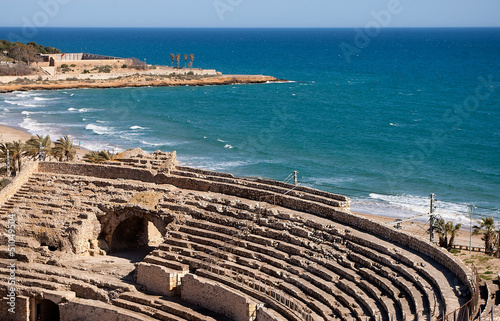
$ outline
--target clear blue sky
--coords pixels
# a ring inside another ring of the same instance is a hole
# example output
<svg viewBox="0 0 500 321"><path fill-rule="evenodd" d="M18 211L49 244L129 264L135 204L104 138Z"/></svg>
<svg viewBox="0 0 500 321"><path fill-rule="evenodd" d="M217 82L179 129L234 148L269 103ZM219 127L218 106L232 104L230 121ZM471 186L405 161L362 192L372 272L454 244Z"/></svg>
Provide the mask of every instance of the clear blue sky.
<svg viewBox="0 0 500 321"><path fill-rule="evenodd" d="M364 27L368 23L376 21L372 13L378 13L392 6L392 12L382 20L387 27L500 27L500 0L146 0L142 1L136 0L4 0L0 14L0 26L25 26L31 24L41 27L195 27Z"/></svg>

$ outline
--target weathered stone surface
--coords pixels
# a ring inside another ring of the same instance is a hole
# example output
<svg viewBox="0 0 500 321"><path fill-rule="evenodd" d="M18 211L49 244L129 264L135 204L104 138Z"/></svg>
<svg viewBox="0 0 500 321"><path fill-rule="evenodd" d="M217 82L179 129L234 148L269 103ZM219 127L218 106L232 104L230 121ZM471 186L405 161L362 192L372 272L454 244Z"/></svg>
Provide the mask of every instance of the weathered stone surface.
<svg viewBox="0 0 500 321"><path fill-rule="evenodd" d="M222 314L236 321L251 321L255 318L254 313L256 312L258 305L252 298L242 293L220 284L197 276L192 274L188 274L182 278L181 295L184 300Z"/></svg>
<svg viewBox="0 0 500 321"><path fill-rule="evenodd" d="M145 286L149 292L160 294L167 296L174 296L178 292L177 289L180 284L180 278L187 273L169 269L165 267L157 265L142 262L137 265L135 278L137 283Z"/></svg>

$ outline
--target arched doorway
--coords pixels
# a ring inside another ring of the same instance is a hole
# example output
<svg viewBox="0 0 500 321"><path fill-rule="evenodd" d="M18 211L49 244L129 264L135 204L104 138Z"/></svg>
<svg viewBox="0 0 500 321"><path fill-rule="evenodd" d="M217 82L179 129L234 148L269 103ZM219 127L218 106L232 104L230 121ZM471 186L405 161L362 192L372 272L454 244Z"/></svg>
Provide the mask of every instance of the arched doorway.
<svg viewBox="0 0 500 321"><path fill-rule="evenodd" d="M58 321L60 320L60 316L59 309L58 305L51 301L46 299L35 302L37 303L36 304L36 316L35 320L38 321Z"/></svg>
<svg viewBox="0 0 500 321"><path fill-rule="evenodd" d="M140 217L134 216L120 223L115 229L112 235L110 247L111 252L117 252L128 249L146 246L148 245L148 221Z"/></svg>

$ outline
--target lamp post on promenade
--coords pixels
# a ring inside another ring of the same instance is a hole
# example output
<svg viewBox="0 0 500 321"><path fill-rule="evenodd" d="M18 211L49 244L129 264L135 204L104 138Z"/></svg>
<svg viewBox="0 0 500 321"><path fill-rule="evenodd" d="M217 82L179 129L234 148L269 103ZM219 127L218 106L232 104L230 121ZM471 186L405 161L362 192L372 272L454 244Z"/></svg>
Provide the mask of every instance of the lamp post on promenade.
<svg viewBox="0 0 500 321"><path fill-rule="evenodd" d="M470 239L469 250L469 254L471 254L472 242L472 219L473 209L476 209L476 206L472 205L468 205L469 216L470 220Z"/></svg>
<svg viewBox="0 0 500 321"><path fill-rule="evenodd" d="M430 242L433 243L434 243L434 236L435 218L434 211L436 206L435 205L435 194L433 193L431 194L430 195Z"/></svg>

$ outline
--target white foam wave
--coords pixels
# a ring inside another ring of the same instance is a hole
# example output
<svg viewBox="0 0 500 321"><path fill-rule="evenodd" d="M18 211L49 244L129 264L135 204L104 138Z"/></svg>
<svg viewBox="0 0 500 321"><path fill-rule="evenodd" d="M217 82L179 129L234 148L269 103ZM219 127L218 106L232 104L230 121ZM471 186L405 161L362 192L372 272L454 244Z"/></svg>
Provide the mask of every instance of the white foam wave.
<svg viewBox="0 0 500 321"><path fill-rule="evenodd" d="M90 130L99 135L101 135L110 134L112 131L112 129L108 127L95 125L96 124L87 124L85 128L86 130Z"/></svg>
<svg viewBox="0 0 500 321"><path fill-rule="evenodd" d="M59 98L50 98L38 97L34 97L34 100L41 101L46 101L55 100Z"/></svg>
<svg viewBox="0 0 500 321"><path fill-rule="evenodd" d="M87 141L80 141L80 146L88 150L94 151L107 150L117 152L121 152L125 150L121 148L113 145L112 145L101 142Z"/></svg>
<svg viewBox="0 0 500 321"><path fill-rule="evenodd" d="M224 147L224 148L229 149L233 149L234 147L232 145L228 144L227 143Z"/></svg>
<svg viewBox="0 0 500 321"><path fill-rule="evenodd" d="M3 102L13 105L28 107L34 107L32 108L39 107L43 107L43 105L38 105L29 103L25 101L16 101L6 100Z"/></svg>
<svg viewBox="0 0 500 321"><path fill-rule="evenodd" d="M81 113L85 113L91 111L91 109L86 108L82 108L77 110Z"/></svg>
<svg viewBox="0 0 500 321"><path fill-rule="evenodd" d="M107 123L107 121L97 120L95 121L98 123Z"/></svg>
<svg viewBox="0 0 500 321"><path fill-rule="evenodd" d="M36 93L26 92L14 92L15 96L18 97L23 98L36 96Z"/></svg>
<svg viewBox="0 0 500 321"><path fill-rule="evenodd" d="M147 128L143 127L135 125L136 126L131 126L130 129L132 130L136 130L145 129Z"/></svg>
<svg viewBox="0 0 500 321"><path fill-rule="evenodd" d="M54 128L53 124L43 124L31 118L27 117L23 119L23 121L18 125L22 128L26 130L30 133L33 134L50 135L55 137L59 134L52 130L50 130Z"/></svg>
<svg viewBox="0 0 500 321"><path fill-rule="evenodd" d="M169 145L167 144L155 143L151 143L146 141L141 141L142 144L150 146L156 146Z"/></svg>
<svg viewBox="0 0 500 321"><path fill-rule="evenodd" d="M400 125L401 124L395 123L389 123L390 126L399 127Z"/></svg>
<svg viewBox="0 0 500 321"><path fill-rule="evenodd" d="M353 211L356 211L399 218L405 218L422 215L420 218L414 220L427 221L429 217L427 215L430 211L430 201L429 197L416 196L407 194L395 195L385 195L370 193L370 199L353 199L352 207ZM456 203L443 201L437 199L436 206L434 213L445 220L463 224L465 226L469 226L469 219L467 216L467 204Z"/></svg>
<svg viewBox="0 0 500 321"><path fill-rule="evenodd" d="M75 108L68 108L68 111L77 111L77 109Z"/></svg>
<svg viewBox="0 0 500 321"><path fill-rule="evenodd" d="M225 142L223 143L227 142L221 139L217 139L218 142Z"/></svg>
<svg viewBox="0 0 500 321"><path fill-rule="evenodd" d="M26 111L22 111L21 114L25 115L29 115L33 113L33 112Z"/></svg>

